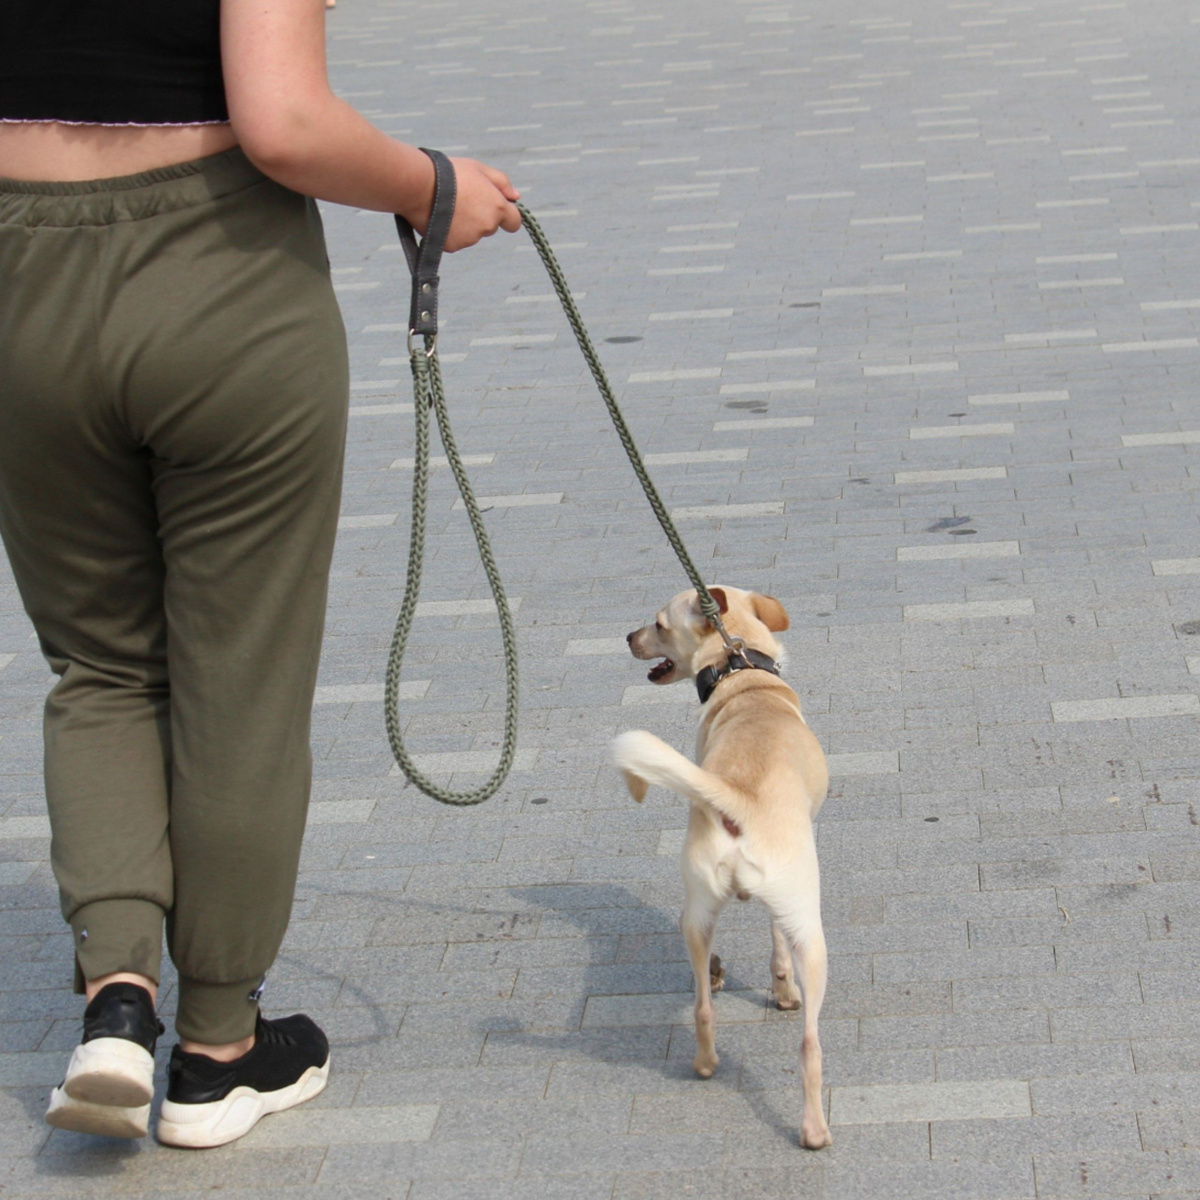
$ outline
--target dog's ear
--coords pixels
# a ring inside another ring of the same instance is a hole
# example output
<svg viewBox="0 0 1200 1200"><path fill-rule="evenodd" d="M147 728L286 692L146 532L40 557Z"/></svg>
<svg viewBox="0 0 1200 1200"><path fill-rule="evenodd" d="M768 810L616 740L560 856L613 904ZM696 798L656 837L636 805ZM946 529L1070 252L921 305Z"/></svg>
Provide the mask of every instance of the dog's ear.
<svg viewBox="0 0 1200 1200"><path fill-rule="evenodd" d="M728 611L728 604L726 592L722 587L713 587L708 589L710 594L717 603L720 614L725 615Z"/></svg>
<svg viewBox="0 0 1200 1200"><path fill-rule="evenodd" d="M642 802L648 790L648 783L644 778L626 770L621 770L621 774L632 797L638 802Z"/></svg>
<svg viewBox="0 0 1200 1200"><path fill-rule="evenodd" d="M782 604L773 597L755 593L751 599L756 617L772 632L778 632L787 630L790 624L788 616Z"/></svg>

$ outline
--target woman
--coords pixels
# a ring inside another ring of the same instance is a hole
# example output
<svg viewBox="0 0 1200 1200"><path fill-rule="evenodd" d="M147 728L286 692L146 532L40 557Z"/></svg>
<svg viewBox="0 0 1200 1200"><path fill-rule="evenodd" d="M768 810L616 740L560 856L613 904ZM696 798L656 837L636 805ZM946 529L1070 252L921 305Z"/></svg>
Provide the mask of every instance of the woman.
<svg viewBox="0 0 1200 1200"><path fill-rule="evenodd" d="M45 706L46 780L54 872L74 938L77 988L87 995L83 1036L46 1116L57 1127L130 1137L147 1133L157 1021L155 1006L163 922L179 976L177 1034L158 1134L168 1144L209 1147L241 1137L264 1114L305 1101L325 1086L329 1043L307 1016L264 1021L256 1003L288 922L310 785L309 723L339 499L348 387L345 335L331 288L316 198L402 215L423 230L432 201L434 170L425 153L390 139L330 92L325 68L323 0L10 0L0 54L0 535L46 658L60 678ZM501 171L459 158L450 251L520 225L516 192Z"/></svg>

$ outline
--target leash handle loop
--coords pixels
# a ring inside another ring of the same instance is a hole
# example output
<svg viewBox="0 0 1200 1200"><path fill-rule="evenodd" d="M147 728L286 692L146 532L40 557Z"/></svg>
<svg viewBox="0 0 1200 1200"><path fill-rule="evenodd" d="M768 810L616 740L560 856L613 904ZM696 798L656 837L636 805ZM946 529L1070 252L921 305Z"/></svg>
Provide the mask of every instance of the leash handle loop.
<svg viewBox="0 0 1200 1200"><path fill-rule="evenodd" d="M431 160L435 170L435 187L431 213L424 237L418 242L412 224L397 213L395 220L398 233L412 277L412 295L409 324L410 335L437 337L439 269L454 213L456 200L456 177L452 163L443 152L420 147Z"/></svg>

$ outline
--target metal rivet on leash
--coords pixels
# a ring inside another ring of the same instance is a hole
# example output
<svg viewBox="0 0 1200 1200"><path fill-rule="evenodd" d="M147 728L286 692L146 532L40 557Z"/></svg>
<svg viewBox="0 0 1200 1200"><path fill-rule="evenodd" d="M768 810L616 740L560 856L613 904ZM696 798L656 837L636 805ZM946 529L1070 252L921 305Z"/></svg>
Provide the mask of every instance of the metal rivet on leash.
<svg viewBox="0 0 1200 1200"><path fill-rule="evenodd" d="M385 723L392 752L404 775L428 797L449 805L470 806L488 799L503 785L514 760L517 734L518 676L515 629L481 514L453 438L437 354L437 272L455 206L454 167L442 153L422 148L434 163L436 180L433 208L425 236L418 245L412 226L397 215L397 229L413 279L408 347L413 378L416 428L410 544L405 589L391 644L385 683ZM402 662L419 596L427 512L429 461L429 409L435 412L443 446L466 510L499 617L505 662L506 696L502 744L497 768L486 782L472 791L456 792L434 783L417 768L402 741L398 711L398 692ZM732 655L744 649L743 639L730 636L722 623L718 604L704 584L649 475L573 299L568 284L544 234L531 212L518 202L523 223L541 259L646 498L697 595L701 611Z"/></svg>

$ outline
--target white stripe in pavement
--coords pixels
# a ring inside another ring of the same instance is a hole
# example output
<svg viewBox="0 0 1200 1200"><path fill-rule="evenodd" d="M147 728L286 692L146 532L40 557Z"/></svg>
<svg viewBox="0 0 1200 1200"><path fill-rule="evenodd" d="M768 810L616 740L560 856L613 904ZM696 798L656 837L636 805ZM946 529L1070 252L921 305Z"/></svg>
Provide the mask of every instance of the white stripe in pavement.
<svg viewBox="0 0 1200 1200"><path fill-rule="evenodd" d="M387 415L410 414L415 410L412 403L396 403L392 404L351 406L349 410L349 417L383 416Z"/></svg>
<svg viewBox="0 0 1200 1200"><path fill-rule="evenodd" d="M906 292L906 284L896 284L894 285L872 285L823 288L821 292L821 297L847 297L902 294Z"/></svg>
<svg viewBox="0 0 1200 1200"><path fill-rule="evenodd" d="M629 647L625 638L621 637L611 638L579 639L570 639L567 643L564 653L568 656L589 656L613 654L629 654Z"/></svg>
<svg viewBox="0 0 1200 1200"><path fill-rule="evenodd" d="M473 347L482 346L499 346L538 343L547 343L555 341L557 337L556 332L546 334L535 334L494 336L475 338L471 339L469 345Z"/></svg>
<svg viewBox="0 0 1200 1200"><path fill-rule="evenodd" d="M1070 254L1062 255L1044 255L1035 257L1035 263L1044 264L1088 263L1117 260L1120 255L1116 252L1104 252L1102 253Z"/></svg>
<svg viewBox="0 0 1200 1200"><path fill-rule="evenodd" d="M385 527L393 525L400 514L394 513L388 514L373 514L344 516L338 519L337 529L351 529Z"/></svg>
<svg viewBox="0 0 1200 1200"><path fill-rule="evenodd" d="M734 310L730 308L720 308L717 309L685 310L650 313L648 319L652 321L676 321L683 320L728 318L733 316Z"/></svg>
<svg viewBox="0 0 1200 1200"><path fill-rule="evenodd" d="M1194 223L1178 223L1176 224L1166 224L1122 227L1118 228L1121 235L1128 236L1177 232L1188 232L1200 230L1200 224Z"/></svg>
<svg viewBox="0 0 1200 1200"><path fill-rule="evenodd" d="M915 363L874 366L863 366L864 375L870 377L877 377L955 372L960 368L957 361L941 362Z"/></svg>
<svg viewBox="0 0 1200 1200"><path fill-rule="evenodd" d="M381 682L359 684L318 686L315 691L313 703L317 705L323 705L368 702L383 702L385 693L385 684ZM400 699L418 699L424 697L431 683L430 679L400 682L398 693Z"/></svg>
<svg viewBox="0 0 1200 1200"><path fill-rule="evenodd" d="M1018 541L972 542L959 541L955 544L945 545L930 545L898 547L896 551L897 561L928 561L954 559L1012 557L1021 554Z"/></svg>
<svg viewBox="0 0 1200 1200"><path fill-rule="evenodd" d="M1081 329L1077 330L1052 330L1004 334L1006 344L1017 344L1072 340L1086 340L1098 337L1098 331L1094 329Z"/></svg>
<svg viewBox="0 0 1200 1200"><path fill-rule="evenodd" d="M1086 279L1039 281L1037 287L1041 290L1061 290L1124 286L1125 282L1124 277L1103 277Z"/></svg>
<svg viewBox="0 0 1200 1200"><path fill-rule="evenodd" d="M477 466L491 464L495 457L494 453L460 455L461 461L464 466ZM395 459L390 465L390 469L402 469L411 470L415 468L415 459L410 457ZM446 456L431 456L429 463L431 468L447 468L449 464Z"/></svg>
<svg viewBox="0 0 1200 1200"><path fill-rule="evenodd" d="M900 773L899 751L878 751L872 752L827 754L827 764L830 775L841 777Z"/></svg>
<svg viewBox="0 0 1200 1200"><path fill-rule="evenodd" d="M995 178L994 172L986 171L982 172L957 173L938 175L931 175L926 177L926 183L936 183L959 182L991 179Z"/></svg>
<svg viewBox="0 0 1200 1200"><path fill-rule="evenodd" d="M396 366L409 366L411 361L410 356L406 354L402 356L381 358L376 365L381 367ZM466 360L467 356L465 352L456 353L440 352L439 357L440 363L444 364L461 362Z"/></svg>
<svg viewBox="0 0 1200 1200"><path fill-rule="evenodd" d="M792 357L810 356L816 353L816 347L791 347L771 349L728 352L725 357L727 361L743 361Z"/></svg>
<svg viewBox="0 0 1200 1200"><path fill-rule="evenodd" d="M926 160L916 160L866 163L860 163L860 170L884 170L925 167Z"/></svg>
<svg viewBox="0 0 1200 1200"><path fill-rule="evenodd" d="M442 775L458 773L489 774L495 770L499 760L499 751L463 751L437 753L413 754L412 759L418 770L431 775ZM520 772L534 769L540 751L533 749L519 749L515 752L512 770ZM393 764L390 775L397 775L401 773L398 765Z"/></svg>
<svg viewBox="0 0 1200 1200"><path fill-rule="evenodd" d="M910 440L922 440L948 438L1012 435L1015 431L1013 422L997 422L988 424L970 425L918 427L910 428L909 435Z"/></svg>
<svg viewBox="0 0 1200 1200"><path fill-rule="evenodd" d="M1200 574L1200 558L1194 557L1192 558L1156 560L1152 561L1152 571L1155 576L1170 576Z"/></svg>
<svg viewBox="0 0 1200 1200"><path fill-rule="evenodd" d="M372 799L311 802L308 807L306 823L310 826L340 824L362 824L368 821L376 805L376 801ZM296 1145L294 1139L289 1145ZM326 1110L310 1110L316 1112Z"/></svg>
<svg viewBox="0 0 1200 1200"><path fill-rule="evenodd" d="M0 654L0 671L7 667L10 663L14 661L16 657L16 653L7 653L3 654Z"/></svg>
<svg viewBox="0 0 1200 1200"><path fill-rule="evenodd" d="M714 432L744 430L795 428L811 427L814 422L813 416L802 416L798 417L732 420L714 422L712 427Z"/></svg>
<svg viewBox="0 0 1200 1200"><path fill-rule="evenodd" d="M884 255L882 260L891 262L945 259L958 258L962 257L963 252L960 248L951 250L911 252Z"/></svg>
<svg viewBox="0 0 1200 1200"><path fill-rule="evenodd" d="M894 484L912 484L1007 479L1007 468L1003 466L993 467L898 471L894 473Z"/></svg>
<svg viewBox="0 0 1200 1200"><path fill-rule="evenodd" d="M736 395L791 391L813 390L816 385L815 379L801 379L797 380L781 380L739 384L725 384L720 386L719 395Z"/></svg>
<svg viewBox="0 0 1200 1200"><path fill-rule="evenodd" d="M361 281L359 282L333 283L333 290L337 293L373 290L382 286L382 281Z"/></svg>
<svg viewBox="0 0 1200 1200"><path fill-rule="evenodd" d="M535 294L512 296L505 298L505 304L543 303L556 301L558 297L554 292L545 294ZM574 299L586 298L587 292L573 292Z"/></svg>
<svg viewBox="0 0 1200 1200"><path fill-rule="evenodd" d="M1200 656L1187 656L1185 661L1189 672L1194 675L1200 675Z"/></svg>
<svg viewBox="0 0 1200 1200"><path fill-rule="evenodd" d="M476 497L479 508L509 508L556 505L561 503L564 493L554 493L512 494L506 495L480 496ZM466 508L461 496L454 502L453 509L457 511Z"/></svg>
<svg viewBox="0 0 1200 1200"><path fill-rule="evenodd" d="M733 462L746 460L748 456L748 448L731 448L724 449L678 452L652 453L643 455L644 464L651 466L662 466L714 462Z"/></svg>
<svg viewBox="0 0 1200 1200"><path fill-rule="evenodd" d="M1052 719L1058 723L1200 715L1200 698L1194 692L1168 695L1153 695L1085 700L1051 702Z"/></svg>
<svg viewBox="0 0 1200 1200"><path fill-rule="evenodd" d="M1180 300L1150 301L1140 303L1140 308L1144 311L1161 311L1200 308L1200 299L1184 299Z"/></svg>
<svg viewBox="0 0 1200 1200"><path fill-rule="evenodd" d="M350 382L350 391L367 390L389 390L398 386L401 381L397 378L392 379L372 380L362 380Z"/></svg>
<svg viewBox="0 0 1200 1200"><path fill-rule="evenodd" d="M1091 198L1063 199L1039 201L1034 204L1036 209L1053 209L1104 206L1110 203L1109 197L1093 197Z"/></svg>
<svg viewBox="0 0 1200 1200"><path fill-rule="evenodd" d="M1003 618L1034 615L1034 601L1025 598L1005 600L956 602L950 603L905 605L903 611L905 621L921 622L954 621L968 619Z"/></svg>
<svg viewBox="0 0 1200 1200"><path fill-rule="evenodd" d="M650 383L717 378L721 375L721 367L712 368L685 368L657 371L633 372L628 377L628 383Z"/></svg>
<svg viewBox="0 0 1200 1200"><path fill-rule="evenodd" d="M720 519L746 517L777 516L784 514L784 502L780 501L685 507L671 510L670 515L673 519L681 520L688 519Z"/></svg>
<svg viewBox="0 0 1200 1200"><path fill-rule="evenodd" d="M429 601L419 602L416 607L415 616L420 617L462 616L473 615L488 615L496 611L494 598L485 599L438 601ZM523 598L510 596L506 598L510 611L515 613L520 607Z"/></svg>
<svg viewBox="0 0 1200 1200"><path fill-rule="evenodd" d="M1136 341L1131 342L1102 344L1101 349L1107 353L1117 353L1195 348L1200 346L1200 341L1193 337L1185 338Z"/></svg>
<svg viewBox="0 0 1200 1200"><path fill-rule="evenodd" d="M837 1126L959 1120L988 1120L1031 1117L1032 1113L1029 1083L1023 1080L992 1079L978 1082L937 1081L920 1083L853 1086L835 1086L830 1089L830 1124Z"/></svg>
<svg viewBox="0 0 1200 1200"><path fill-rule="evenodd" d="M51 833L49 818L40 815L0 818L0 840L16 840L49 837Z"/></svg>
<svg viewBox="0 0 1200 1200"><path fill-rule="evenodd" d="M968 396L968 404L974 406L984 406L1067 401L1071 398L1068 390L1052 390L1041 392L1026 392L981 394Z"/></svg>
<svg viewBox="0 0 1200 1200"><path fill-rule="evenodd" d="M644 685L631 685L623 688L621 705L636 705L690 703L694 698L694 690L689 687L676 688L670 685L648 684Z"/></svg>
<svg viewBox="0 0 1200 1200"><path fill-rule="evenodd" d="M1200 166L1200 158L1179 158L1166 160L1149 160L1136 163L1137 167L1144 169L1185 167L1186 166Z"/></svg>
<svg viewBox="0 0 1200 1200"><path fill-rule="evenodd" d="M1200 444L1200 430L1189 430L1158 433L1137 434L1123 435L1121 440L1124 447L1180 445Z"/></svg>

